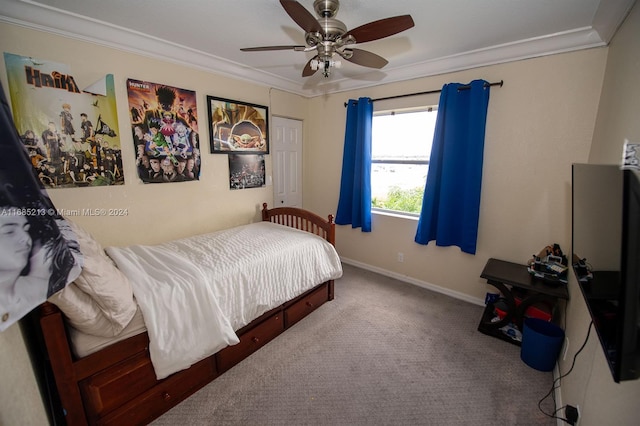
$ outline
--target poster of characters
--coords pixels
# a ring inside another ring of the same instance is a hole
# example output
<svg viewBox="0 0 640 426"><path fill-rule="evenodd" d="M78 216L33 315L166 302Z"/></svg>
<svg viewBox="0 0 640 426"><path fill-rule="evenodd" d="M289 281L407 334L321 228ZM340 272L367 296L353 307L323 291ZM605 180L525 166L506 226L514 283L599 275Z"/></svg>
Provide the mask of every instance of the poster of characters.
<svg viewBox="0 0 640 426"><path fill-rule="evenodd" d="M9 89L15 125L29 154L31 163L45 188L81 187L124 184L124 178L119 137L114 129L118 129L118 125L113 75L107 75L103 82L104 94L85 92L70 72L70 68L66 65L4 52L9 85Z"/></svg>
<svg viewBox="0 0 640 426"><path fill-rule="evenodd" d="M138 175L144 183L161 183L199 180L200 172L200 151L196 99L196 92L149 82L127 79L127 85L129 106Z"/></svg>

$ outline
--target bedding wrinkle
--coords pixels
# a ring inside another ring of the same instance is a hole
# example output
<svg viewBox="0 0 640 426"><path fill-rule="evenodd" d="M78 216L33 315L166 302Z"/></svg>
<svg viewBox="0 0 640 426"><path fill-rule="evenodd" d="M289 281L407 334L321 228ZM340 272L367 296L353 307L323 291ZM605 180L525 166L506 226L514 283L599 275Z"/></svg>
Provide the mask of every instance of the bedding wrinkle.
<svg viewBox="0 0 640 426"><path fill-rule="evenodd" d="M228 345L237 343L238 339L234 332L269 310L278 306L323 282L342 276L342 266L334 247L322 238L307 232L268 222L259 222L225 230L177 240L154 246L134 246L123 248L108 248L107 251L131 282L149 332L151 358L159 379L190 365Z"/></svg>
<svg viewBox="0 0 640 426"><path fill-rule="evenodd" d="M150 337L149 352L158 380L181 370L229 345L238 343L238 339L229 324L228 320L221 313L215 296L206 285L206 280L198 266L161 247L132 246L128 248L118 249L107 249L122 271L133 279L134 294L139 304ZM208 334L210 338L202 338Z"/></svg>

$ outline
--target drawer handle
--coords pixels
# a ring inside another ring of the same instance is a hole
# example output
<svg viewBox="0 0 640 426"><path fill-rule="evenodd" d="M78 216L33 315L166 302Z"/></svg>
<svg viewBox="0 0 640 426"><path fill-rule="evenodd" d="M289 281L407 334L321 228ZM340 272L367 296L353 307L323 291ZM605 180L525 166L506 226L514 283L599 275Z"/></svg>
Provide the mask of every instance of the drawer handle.
<svg viewBox="0 0 640 426"><path fill-rule="evenodd" d="M306 307L307 306L311 308L314 308L315 307L314 304L309 301L307 301L306 303Z"/></svg>
<svg viewBox="0 0 640 426"><path fill-rule="evenodd" d="M251 339L253 343L257 343L256 344L260 342L260 339L257 337L252 337L252 339Z"/></svg>
<svg viewBox="0 0 640 426"><path fill-rule="evenodd" d="M167 392L163 392L162 397L165 401L169 401L171 399L171 395Z"/></svg>

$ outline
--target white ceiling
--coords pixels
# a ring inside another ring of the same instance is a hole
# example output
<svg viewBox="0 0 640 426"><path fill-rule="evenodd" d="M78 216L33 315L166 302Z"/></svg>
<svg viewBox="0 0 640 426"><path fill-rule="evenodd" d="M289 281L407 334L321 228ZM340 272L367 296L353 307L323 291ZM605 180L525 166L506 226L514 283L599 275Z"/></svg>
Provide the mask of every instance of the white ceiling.
<svg viewBox="0 0 640 426"><path fill-rule="evenodd" d="M329 78L324 78L319 71L310 77L301 77L303 67L314 54L294 51L240 52L243 47L304 44L304 32L288 15L276 0L0 0L0 22L7 22L93 42L238 78L244 79L310 97L330 93L550 54L606 45L636 0L342 0L336 17L351 29L372 21L398 15L411 14L416 27L387 38L355 46L385 57L389 62L383 69L375 70L343 61L342 68L333 71ZM313 14L313 0L297 0Z"/></svg>

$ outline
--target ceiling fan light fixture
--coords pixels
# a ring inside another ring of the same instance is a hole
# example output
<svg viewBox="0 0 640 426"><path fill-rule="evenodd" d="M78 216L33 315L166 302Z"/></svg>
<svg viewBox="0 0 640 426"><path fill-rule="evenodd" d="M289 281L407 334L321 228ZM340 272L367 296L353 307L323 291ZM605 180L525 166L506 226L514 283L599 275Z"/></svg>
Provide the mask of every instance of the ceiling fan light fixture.
<svg viewBox="0 0 640 426"><path fill-rule="evenodd" d="M364 50L352 48L351 45L372 41L391 36L411 28L415 25L410 15L403 15L381 19L368 23L347 31L346 25L335 17L339 7L339 0L314 0L313 5L317 18L296 0L279 0L286 13L305 31L306 46L269 46L249 48L242 48L241 51L250 51L290 50L317 53L303 68L302 77L312 76L317 70L321 70L324 76L329 77L332 68L341 68L341 62L333 59L336 52L343 59L355 64L371 68L381 69L388 63L386 59L374 53Z"/></svg>
<svg viewBox="0 0 640 426"><path fill-rule="evenodd" d="M314 72L321 68L324 77L328 78L331 72L331 68L341 68L342 62L338 60L324 60L324 61L317 59L312 59L309 63L310 67Z"/></svg>

